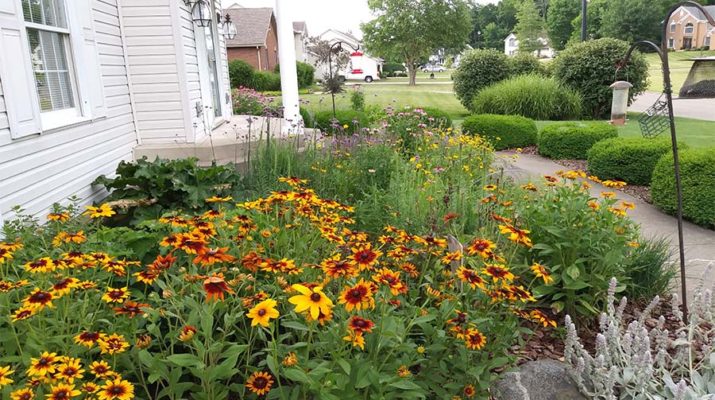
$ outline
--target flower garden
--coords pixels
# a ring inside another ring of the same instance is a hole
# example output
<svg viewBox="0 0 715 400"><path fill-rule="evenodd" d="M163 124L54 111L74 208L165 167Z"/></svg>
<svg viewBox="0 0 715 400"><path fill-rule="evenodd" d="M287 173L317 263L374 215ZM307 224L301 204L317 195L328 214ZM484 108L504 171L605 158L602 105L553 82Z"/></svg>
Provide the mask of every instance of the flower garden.
<svg viewBox="0 0 715 400"><path fill-rule="evenodd" d="M494 161L492 146L481 137L458 133L418 109L389 114L381 134L351 134L260 143L240 175L234 168L215 166L201 171L191 159L120 166L128 176L102 181L114 191L106 203L94 207L58 206L43 222L26 215L6 224L0 250L0 390L4 399L253 399L487 399L491 384L520 359L517 351L536 330L558 337L565 315L587 326L610 305L615 292L640 300L665 292L671 276L666 260L654 261L667 249L642 239L626 213L633 205L616 200L611 192L597 199L588 194L589 180L600 180L577 170L527 183L512 183ZM201 190L189 183L189 175L202 182ZM604 181L607 186L618 187L622 182Z"/></svg>

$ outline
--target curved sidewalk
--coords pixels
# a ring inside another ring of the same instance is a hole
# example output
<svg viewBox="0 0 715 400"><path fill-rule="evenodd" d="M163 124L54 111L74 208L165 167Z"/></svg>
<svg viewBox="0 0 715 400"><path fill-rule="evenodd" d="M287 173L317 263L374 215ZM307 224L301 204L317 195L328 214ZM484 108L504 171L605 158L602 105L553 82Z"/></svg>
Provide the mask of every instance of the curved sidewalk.
<svg viewBox="0 0 715 400"><path fill-rule="evenodd" d="M715 262L715 232L685 221L684 234L686 265L686 276L690 297L694 294L695 289L702 283L711 288L715 283L715 268L704 277L708 264ZM677 263L678 259L677 219L660 211L653 206L624 192L616 191L618 199L635 203L637 208L628 212L629 217L641 226L642 234L647 238L667 238L671 244L673 260ZM513 152L503 151L497 153L497 162L501 164L506 175L511 177L517 181L527 181L545 175L554 175L557 171L567 169L563 166L537 155L517 154ZM598 198L603 191L614 191L599 184L593 184L591 191L592 196Z"/></svg>
<svg viewBox="0 0 715 400"><path fill-rule="evenodd" d="M675 116L704 120L715 121L715 99L680 99L676 97L673 102ZM634 102L630 107L630 110L636 112L643 112L654 104L661 94L660 92L654 92L648 91L638 96Z"/></svg>

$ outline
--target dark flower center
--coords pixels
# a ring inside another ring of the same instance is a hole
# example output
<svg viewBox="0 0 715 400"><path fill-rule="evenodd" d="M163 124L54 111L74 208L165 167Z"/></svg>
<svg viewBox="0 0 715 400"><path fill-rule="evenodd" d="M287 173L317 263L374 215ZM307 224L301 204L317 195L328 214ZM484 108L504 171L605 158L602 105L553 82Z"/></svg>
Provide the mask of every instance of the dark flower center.
<svg viewBox="0 0 715 400"><path fill-rule="evenodd" d="M124 394L124 388L120 386L113 386L107 391L113 395L119 395Z"/></svg>
<svg viewBox="0 0 715 400"><path fill-rule="evenodd" d="M312 293L310 296L311 301L315 302L319 302L321 299L321 297L319 293Z"/></svg>
<svg viewBox="0 0 715 400"><path fill-rule="evenodd" d="M266 387L268 383L268 381L266 378L262 377L258 377L254 380L253 385L254 387L258 389L262 389Z"/></svg>
<svg viewBox="0 0 715 400"><path fill-rule="evenodd" d="M264 309L260 309L257 314L262 317L263 316L268 312Z"/></svg>

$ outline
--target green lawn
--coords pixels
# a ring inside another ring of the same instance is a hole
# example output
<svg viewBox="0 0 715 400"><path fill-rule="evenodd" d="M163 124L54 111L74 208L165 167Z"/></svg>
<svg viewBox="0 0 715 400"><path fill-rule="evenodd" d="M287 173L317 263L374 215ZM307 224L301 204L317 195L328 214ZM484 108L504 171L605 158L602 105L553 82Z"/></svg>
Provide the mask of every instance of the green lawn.
<svg viewBox="0 0 715 400"><path fill-rule="evenodd" d="M679 141L687 144L692 147L715 147L715 122L685 118L676 117L676 131ZM638 121L638 113L629 113L629 122L624 126L619 127L619 136L624 137L642 137L642 135ZM540 129L557 121L537 121L537 125ZM670 131L668 129L660 135L666 137L670 137Z"/></svg>
<svg viewBox="0 0 715 400"><path fill-rule="evenodd" d="M408 78L391 78L374 82L369 84L365 83L360 84L360 88L364 91L367 105L376 105L383 108L390 106L397 108L408 106L423 107L436 107L446 112L454 119L463 119L468 113L454 95L449 72L435 74L435 79L429 79L429 74L418 72L417 86L408 86ZM332 109L331 96L327 94L307 94L300 96L302 101L307 102L306 107L314 111ZM344 93L336 95L336 108L341 109L350 108L350 91L355 89L351 86L354 82L349 82Z"/></svg>
<svg viewBox="0 0 715 400"><path fill-rule="evenodd" d="M679 51L679 52L669 52L669 61L671 72L671 77L674 93L677 94L685 81L692 65L691 59L695 57L715 56L715 51ZM646 54L646 58L649 64L649 83L648 90L655 91L663 91L663 76L660 59L656 53Z"/></svg>

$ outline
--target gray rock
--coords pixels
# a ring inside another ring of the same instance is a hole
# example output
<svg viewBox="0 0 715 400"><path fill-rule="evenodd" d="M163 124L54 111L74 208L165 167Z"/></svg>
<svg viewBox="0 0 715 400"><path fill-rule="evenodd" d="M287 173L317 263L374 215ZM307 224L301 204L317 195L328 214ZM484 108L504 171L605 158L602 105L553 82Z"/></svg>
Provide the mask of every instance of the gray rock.
<svg viewBox="0 0 715 400"><path fill-rule="evenodd" d="M516 371L503 374L501 378L492 389L493 395L496 400L586 400L568 374L564 364L554 360L540 360L526 363Z"/></svg>

